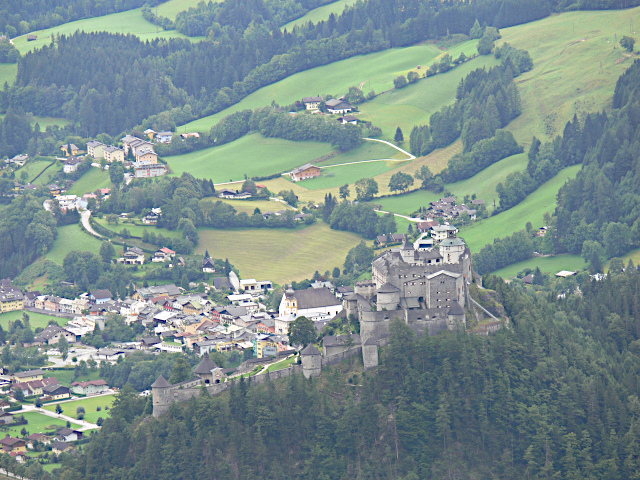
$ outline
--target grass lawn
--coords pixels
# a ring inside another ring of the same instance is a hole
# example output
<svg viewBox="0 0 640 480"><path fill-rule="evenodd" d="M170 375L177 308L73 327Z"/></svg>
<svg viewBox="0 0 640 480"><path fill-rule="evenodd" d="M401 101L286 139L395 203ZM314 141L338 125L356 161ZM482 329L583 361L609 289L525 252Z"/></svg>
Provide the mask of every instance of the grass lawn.
<svg viewBox="0 0 640 480"><path fill-rule="evenodd" d="M587 265L583 258L578 255L563 254L549 257L537 257L522 261L508 266L491 273L508 279L515 276L526 268L534 270L538 266L543 273L554 275L561 270L578 271L585 269Z"/></svg>
<svg viewBox="0 0 640 480"><path fill-rule="evenodd" d="M304 71L262 88L251 94L238 103L216 114L196 120L178 128L179 132L195 131L207 132L221 119L237 111L245 109L253 109L270 105L274 100L282 106L289 105L306 96L331 94L335 96L346 94L350 86L357 86L366 81L363 89L365 93L372 89L379 92L393 88L393 79L399 75L407 72L419 64L428 65L441 52L430 44L397 49L391 49L366 55L354 57ZM453 88L454 94L457 81Z"/></svg>
<svg viewBox="0 0 640 480"><path fill-rule="evenodd" d="M111 407L115 398L115 395L106 395L104 396L97 396L88 397L78 400L66 402L60 404L64 414L75 418L76 416L77 407L82 406L84 407L86 412L84 420L88 422L95 423L99 417L106 418L109 414L109 410L105 410L105 406ZM45 405L43 408L50 411L55 412L56 405ZM101 407L101 412L96 411L96 407Z"/></svg>
<svg viewBox="0 0 640 480"><path fill-rule="evenodd" d="M275 138L266 138L259 134L251 134L219 147L214 147L182 155L164 157L176 175L180 175L186 171L198 178L211 178L215 182L225 182L243 179L245 174L250 177L257 176L266 176L276 173L288 171L329 153L332 149L330 144L318 142L296 142Z"/></svg>
<svg viewBox="0 0 640 480"><path fill-rule="evenodd" d="M93 32L106 31L111 33L132 34L137 36L143 41L158 38L189 38L194 41L201 38L187 37L175 31L165 31L144 19L142 15L142 8L136 9L99 17L90 18L67 23L47 29L33 32L38 38L34 41L27 41L27 34L13 39L16 48L23 54L51 43L51 35L70 35L78 31Z"/></svg>
<svg viewBox="0 0 640 480"><path fill-rule="evenodd" d="M33 330L39 327L44 328L46 327L51 319L55 320L60 326L65 326L69 319L46 315L22 310L18 311L7 312L0 314L0 324L4 330L7 330L9 321L21 320L23 313L27 313L30 318L30 324Z"/></svg>
<svg viewBox="0 0 640 480"><path fill-rule="evenodd" d="M0 63L0 85L4 85L5 81L10 87L15 81L17 76L17 72L18 68L17 63L12 64L4 63Z"/></svg>
<svg viewBox="0 0 640 480"><path fill-rule="evenodd" d="M428 206L430 202L438 200L442 195L420 189L419 191L409 193L409 194L383 198L373 200L372 203L382 205L382 210L405 215L409 215L417 210L421 206Z"/></svg>
<svg viewBox="0 0 640 480"><path fill-rule="evenodd" d="M280 370L288 367L292 365L297 359L297 357L293 356L292 356L274 364L268 367L267 370L269 372Z"/></svg>
<svg viewBox="0 0 640 480"><path fill-rule="evenodd" d="M511 156L499 161L470 178L462 181L451 184L447 184L446 188L452 192L461 202L465 195L470 195L475 193L479 199L484 199L489 212L493 210L493 200L498 204L498 196L496 192L496 187L498 183L503 182L509 174L517 171L522 171L526 168L528 161L527 153Z"/></svg>
<svg viewBox="0 0 640 480"><path fill-rule="evenodd" d="M177 14L190 8L195 8L202 0L170 0L157 6L156 10L158 15L175 20Z"/></svg>
<svg viewBox="0 0 640 480"><path fill-rule="evenodd" d="M44 160L38 161L30 161L25 164L25 166L16 171L16 175L15 176L16 180L22 182L22 172L27 172L28 176L27 184L28 183L32 182L35 177L46 168L50 166L52 162ZM54 168L53 166L49 168Z"/></svg>
<svg viewBox="0 0 640 480"><path fill-rule="evenodd" d="M363 178L374 177L397 167L402 164L396 162L375 161L369 162L323 168L321 176L311 179L298 182L302 187L312 190L323 189L341 186L345 184L352 184ZM351 193L355 196L355 188L353 188Z"/></svg>
<svg viewBox="0 0 640 480"><path fill-rule="evenodd" d="M84 193L93 192L101 188L115 188L110 179L109 172L99 168L91 167L82 177L71 186L67 193L82 196Z"/></svg>
<svg viewBox="0 0 640 480"><path fill-rule="evenodd" d="M249 229L227 230L201 229L199 244L196 249L196 253L203 253L207 248L214 258L228 258L240 271L242 278L268 279L283 286L288 281L310 278L315 270L323 273L337 266L342 267L348 251L359 243L363 239L354 233L332 230L325 224L321 222L307 227L293 230L289 229Z"/></svg>
<svg viewBox="0 0 640 480"><path fill-rule="evenodd" d="M46 117L34 116L32 124L38 123L42 131L46 130L47 127L52 126L57 126L62 128L70 123L70 121L63 118L51 117Z"/></svg>
<svg viewBox="0 0 640 480"><path fill-rule="evenodd" d="M98 253L101 245L101 241L85 232L83 232L78 224L74 224L63 226L58 228L58 235L50 251L46 254L46 258L62 266L62 264L65 257L71 250L88 251Z"/></svg>
<svg viewBox="0 0 640 480"><path fill-rule="evenodd" d="M519 142L530 142L533 134L545 142L562 132L565 124L576 112L579 117L587 113L611 108L611 100L617 79L631 64L636 55L630 56L621 48L614 49L614 36L628 35L630 21L640 23L640 6L633 9L569 12L522 25L501 29L502 40L516 47L528 50L534 62L534 69L516 79L523 106L523 114L509 125L508 129L512 131Z"/></svg>
<svg viewBox="0 0 640 480"><path fill-rule="evenodd" d="M46 370L45 376L46 378L53 377L57 379L59 383L66 386L70 386L75 381L87 381L96 380L100 379L99 371L90 372L90 371L88 375L82 375L74 378L74 369L52 369L50 370ZM73 353L69 353L69 358L71 358L75 355Z"/></svg>
<svg viewBox="0 0 640 480"><path fill-rule="evenodd" d="M46 185L50 184L53 178L59 173L63 171L63 162L56 161L48 168L36 179L32 182L36 185Z"/></svg>
<svg viewBox="0 0 640 480"><path fill-rule="evenodd" d="M59 427L65 427L67 422L65 420L54 418L38 412L27 412L23 414L28 423L27 425L18 425L14 427L10 427L5 431L13 436L21 436L20 432L24 426L29 433L29 434L38 433L53 432ZM80 428L79 424L72 423L71 427L75 429Z"/></svg>
<svg viewBox="0 0 640 480"><path fill-rule="evenodd" d="M287 31L291 32L295 26L301 26L311 22L315 24L321 21L326 21L332 13L338 16L343 12L346 6L350 6L356 3L356 0L340 0L329 4L321 6L306 13L305 15L282 26L281 30L287 29Z"/></svg>
<svg viewBox="0 0 640 480"><path fill-rule="evenodd" d="M460 81L472 71L483 66L490 67L498 64L498 60L491 56L480 56L465 63L453 69L446 73L423 79L402 89L388 92L360 105L361 118L368 120L383 130L383 139L392 140L398 125L402 130L408 145L410 131L415 125L428 124L430 116L444 106L454 103L457 87ZM428 65L433 62L425 62L424 65ZM468 41L463 45L468 45Z"/></svg>
<svg viewBox="0 0 640 480"><path fill-rule="evenodd" d="M157 235L161 234L166 237L172 237L181 236L181 232L177 231L171 231L165 228L161 228L151 225L137 225L124 222L121 222L116 225L109 225L105 218L92 217L93 221L110 230L116 233L120 233L125 228L134 236L141 237L146 229L149 233L153 232ZM116 246L116 251L118 252L121 247Z"/></svg>
<svg viewBox="0 0 640 480"><path fill-rule="evenodd" d="M331 165L378 159L395 159L399 160L408 159L409 157L396 149L384 143L373 141L364 141L360 147L336 155L322 161L318 162L318 166L325 167Z"/></svg>
<svg viewBox="0 0 640 480"><path fill-rule="evenodd" d="M511 209L468 226L461 229L459 236L463 238L469 246L472 252L477 252L484 246L492 242L495 238L508 236L519 230L524 229L528 221L532 222L534 229L543 225L543 216L545 212L553 213L556 206L556 197L559 189L568 179L574 178L581 166L576 165L565 169L530 195L523 201Z"/></svg>

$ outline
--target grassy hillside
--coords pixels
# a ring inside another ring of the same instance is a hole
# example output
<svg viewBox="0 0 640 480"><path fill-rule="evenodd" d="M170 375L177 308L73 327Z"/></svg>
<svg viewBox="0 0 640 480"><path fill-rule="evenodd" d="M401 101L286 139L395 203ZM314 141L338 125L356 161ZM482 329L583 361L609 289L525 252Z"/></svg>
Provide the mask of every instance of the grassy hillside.
<svg viewBox="0 0 640 480"><path fill-rule="evenodd" d="M15 177L17 181L22 182L22 172L26 172L28 175L27 181L24 183L31 183L35 177L43 171L46 167L53 168L50 161L42 160L38 161L31 161L25 164L25 166L19 169L15 173Z"/></svg>
<svg viewBox="0 0 640 480"><path fill-rule="evenodd" d="M398 159L396 160L408 159L407 155L388 145L377 141L364 141L361 147L341 153L337 152L331 158L323 159L317 165L325 167L332 165L338 165L347 163L358 162L376 159Z"/></svg>
<svg viewBox="0 0 640 480"><path fill-rule="evenodd" d="M323 169L320 177L299 182L300 186L310 190L325 189L335 187L339 187L345 184L352 184L362 178L374 177L380 174L398 166L398 162L372 161L371 162L357 163L348 165L336 166L331 166ZM351 194L355 194L354 190Z"/></svg>
<svg viewBox="0 0 640 480"><path fill-rule="evenodd" d="M113 185L110 179L109 172L95 167L91 167L78 181L76 181L68 191L68 194L73 194L81 196L85 193L93 192L101 188L113 188Z"/></svg>
<svg viewBox="0 0 640 480"><path fill-rule="evenodd" d="M293 210L293 208L282 202L264 200L259 201L234 200L215 198L208 199L213 202L221 201L234 207L237 212L246 212L251 216L257 207L262 213L269 211Z"/></svg>
<svg viewBox="0 0 640 480"><path fill-rule="evenodd" d="M198 178L211 178L215 182L226 182L243 179L245 174L250 177L257 176L265 176L290 170L305 163L327 154L332 150L330 144L317 142L295 142L281 139L264 137L259 134L252 134L220 147L213 147L183 155L164 157L176 175L186 171Z"/></svg>
<svg viewBox="0 0 640 480"><path fill-rule="evenodd" d="M574 178L581 166L577 165L565 169L527 197L523 202L504 212L461 229L460 234L474 253L487 244L492 243L495 238L508 236L517 231L525 228L527 222L531 221L534 227L537 228L543 225L543 216L545 212L553 213L555 209L557 192L562 185L570 178Z"/></svg>
<svg viewBox="0 0 640 480"><path fill-rule="evenodd" d="M158 15L175 20L177 14L190 8L195 7L204 0L170 0L157 6L156 10Z"/></svg>
<svg viewBox="0 0 640 480"><path fill-rule="evenodd" d="M10 87L15 81L17 74L17 63L14 64L0 63L0 86L4 86L5 83L8 83Z"/></svg>
<svg viewBox="0 0 640 480"><path fill-rule="evenodd" d="M587 265L583 258L577 255L564 254L560 255L545 257L537 257L522 261L496 271L491 273L506 278L514 277L520 272L527 268L534 270L538 266L543 273L553 275L562 270L577 271L585 269Z"/></svg>
<svg viewBox="0 0 640 480"><path fill-rule="evenodd" d="M317 23L320 21L327 20L332 13L337 16L343 12L346 6L352 5L356 3L356 0L341 0L322 6L310 11L305 15L282 26L281 30L287 29L290 33L295 26L299 26L307 24L308 22Z"/></svg>
<svg viewBox="0 0 640 480"><path fill-rule="evenodd" d="M51 43L51 37L60 34L70 35L79 30L87 32L107 31L112 33L131 34L138 36L142 41L157 38L171 38L175 37L197 39L193 37L187 37L175 31L165 31L142 18L142 8L136 9L109 15L81 20L64 24L48 29L33 32L38 38L34 41L27 41L27 34L14 39L15 46L22 54Z"/></svg>
<svg viewBox="0 0 640 480"><path fill-rule="evenodd" d="M501 30L503 40L519 48L524 48L530 52L535 65L533 70L516 79L523 103L523 114L508 126L519 141L529 143L534 134L545 141L562 132L565 124L576 112L579 117L587 113L610 108L616 80L631 63L633 59L621 48L614 49L614 34L619 40L622 35L629 35L630 21L640 25L640 7L627 10L570 12L549 17L542 20Z"/></svg>
<svg viewBox="0 0 640 480"><path fill-rule="evenodd" d="M98 239L82 231L78 224L62 226L58 228L58 235L50 251L46 254L46 258L60 265L62 265L65 256L72 250L87 251L98 253L101 243Z"/></svg>
<svg viewBox="0 0 640 480"><path fill-rule="evenodd" d="M37 185L48 185L57 174L63 171L63 162L57 161L54 163L41 174L33 183Z"/></svg>
<svg viewBox="0 0 640 480"><path fill-rule="evenodd" d="M269 105L274 101L281 105L289 105L306 96L322 94L344 95L350 86L358 86L363 82L367 81L363 88L366 93L371 89L379 92L393 88L393 79L420 64L430 64L440 52L432 45L420 45L401 49L393 49L362 56L358 56L298 73L278 82L260 89L248 96L240 102L218 113L178 127L179 132L193 131L206 132L222 118L238 110L253 109Z"/></svg>
<svg viewBox="0 0 640 480"><path fill-rule="evenodd" d="M203 254L206 248L214 258L229 258L230 262L238 267L243 278L268 279L280 284L295 280L309 278L317 270L323 273L337 266L341 268L348 251L361 241L361 237L352 233L331 230L325 223L318 223L308 227L294 230L286 229L204 230L200 230L200 240L196 251Z"/></svg>

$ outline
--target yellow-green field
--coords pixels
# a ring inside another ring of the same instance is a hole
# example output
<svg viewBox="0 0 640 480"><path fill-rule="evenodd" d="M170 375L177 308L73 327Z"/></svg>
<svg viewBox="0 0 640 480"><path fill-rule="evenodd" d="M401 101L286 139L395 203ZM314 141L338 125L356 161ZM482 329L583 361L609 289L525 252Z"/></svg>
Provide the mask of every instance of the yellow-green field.
<svg viewBox="0 0 640 480"><path fill-rule="evenodd" d="M346 6L350 6L356 3L357 0L340 0L336 2L321 6L308 12L303 16L288 23L281 27L283 31L286 29L290 32L297 26L301 26L311 22L315 24L321 21L326 21L332 13L338 17L344 10Z"/></svg>
<svg viewBox="0 0 640 480"><path fill-rule="evenodd" d="M160 4L153 10L157 12L157 15L175 20L177 14L190 8L194 8L204 0L170 0Z"/></svg>
<svg viewBox="0 0 640 480"><path fill-rule="evenodd" d="M16 180L22 182L22 173L26 172L28 176L26 183L31 183L37 175L41 173L47 167L54 168L50 166L52 162L44 160L38 161L30 161L25 164L25 166L19 169L15 172L15 176Z"/></svg>
<svg viewBox="0 0 640 480"><path fill-rule="evenodd" d="M281 202L264 200L256 201L222 199L213 197L207 200L214 202L221 201L234 207L237 212L245 212L251 216L257 207L262 213L269 211L295 210L287 204Z"/></svg>
<svg viewBox="0 0 640 480"><path fill-rule="evenodd" d="M142 15L142 8L133 10L71 22L47 29L31 32L39 37L33 41L28 41L25 35L13 39L15 46L23 55L27 52L51 44L52 36L61 35L71 35L77 31L92 32L106 31L112 33L130 34L138 36L143 41L158 38L189 38L194 41L201 38L187 37L175 31L165 31L144 19Z"/></svg>
<svg viewBox="0 0 640 480"><path fill-rule="evenodd" d="M28 412L23 414L28 423L27 425L18 425L14 427L8 427L7 432L14 436L21 437L20 433L23 427L27 430L29 434L38 433L53 432L61 427L66 427L66 420L54 418L44 414L36 412ZM76 429L81 428L79 424L72 423L71 428Z"/></svg>
<svg viewBox="0 0 640 480"><path fill-rule="evenodd" d="M15 82L17 74L17 63L11 64L4 63L0 63L0 86L4 86L5 82L10 86Z"/></svg>
<svg viewBox="0 0 640 480"><path fill-rule="evenodd" d="M85 232L83 232L78 224L73 224L64 226L58 228L58 235L50 251L44 256L48 259L60 265L62 265L64 259L67 254L73 250L84 251L90 251L98 254L101 245L101 241Z"/></svg>
<svg viewBox="0 0 640 480"><path fill-rule="evenodd" d="M516 263L491 273L505 278L510 278L514 277L520 272L527 268L534 270L538 266L543 273L553 275L562 270L577 271L585 269L587 265L583 258L577 255L564 254L546 257L536 257Z"/></svg>
<svg viewBox="0 0 640 480"><path fill-rule="evenodd" d="M201 253L208 249L213 258L228 258L240 271L242 278L254 278L262 280L270 280L281 285L294 280L300 280L311 277L316 270L322 273L337 266L341 268L349 250L361 242L361 237L353 233L331 230L325 223L318 223L307 227L293 230L289 229L267 229L217 230L209 229L200 231L200 240L196 252Z"/></svg>
<svg viewBox="0 0 640 480"><path fill-rule="evenodd" d="M106 395L102 396L90 396L76 401L64 402L60 404L64 414L75 418L77 409L80 405L85 408L85 415L84 420L88 422L95 423L99 417L105 418L109 416L109 410L105 410L105 407L111 408L116 395ZM42 408L50 411L55 412L56 405L47 405ZM101 411L97 412L97 407L101 407Z"/></svg>
<svg viewBox="0 0 640 480"><path fill-rule="evenodd" d="M23 314L26 313L29 315L29 321L32 329L41 328L45 328L52 319L56 321L61 326L65 326L69 319L62 318L21 310L17 311L7 312L0 314L0 326L7 331L9 322L18 320L22 321Z"/></svg>
<svg viewBox="0 0 640 480"><path fill-rule="evenodd" d="M93 192L101 188L113 188L114 186L110 179L109 172L92 166L79 180L74 183L67 193L81 196L86 193Z"/></svg>

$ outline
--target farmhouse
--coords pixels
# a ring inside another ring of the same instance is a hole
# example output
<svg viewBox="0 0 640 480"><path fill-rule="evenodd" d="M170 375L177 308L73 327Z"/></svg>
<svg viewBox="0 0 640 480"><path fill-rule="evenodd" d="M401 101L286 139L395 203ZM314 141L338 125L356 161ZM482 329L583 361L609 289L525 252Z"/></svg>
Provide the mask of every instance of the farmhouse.
<svg viewBox="0 0 640 480"><path fill-rule="evenodd" d="M54 345L59 343L61 337L64 337L68 343L74 343L76 340L76 336L57 325L58 324L50 324L42 331L36 336L34 340L34 344L46 345Z"/></svg>
<svg viewBox="0 0 640 480"><path fill-rule="evenodd" d="M103 289L101 290L97 290L91 291L89 295L89 299L90 303L98 305L106 303L112 299L112 293L108 290Z"/></svg>
<svg viewBox="0 0 640 480"><path fill-rule="evenodd" d="M44 386L42 390L44 395L48 401L53 400L57 400L61 399L70 398L70 388L59 384L49 384L51 385Z"/></svg>
<svg viewBox="0 0 640 480"><path fill-rule="evenodd" d="M302 100L306 110L315 110L319 109L321 103L322 103L323 99L320 95L315 97L304 97Z"/></svg>
<svg viewBox="0 0 640 480"><path fill-rule="evenodd" d="M290 173L290 177L292 181L297 182L303 180L318 177L322 174L321 173L320 168L309 163L295 169Z"/></svg>
<svg viewBox="0 0 640 480"><path fill-rule="evenodd" d="M346 113L351 112L353 106L348 102L343 100L335 99L331 99L326 101L325 105L328 112L334 114L342 114Z"/></svg>

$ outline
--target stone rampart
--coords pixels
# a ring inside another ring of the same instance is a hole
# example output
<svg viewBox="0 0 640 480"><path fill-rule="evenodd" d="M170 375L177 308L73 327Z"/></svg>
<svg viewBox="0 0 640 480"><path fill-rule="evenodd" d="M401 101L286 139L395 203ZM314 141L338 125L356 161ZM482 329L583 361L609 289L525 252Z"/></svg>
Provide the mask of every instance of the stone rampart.
<svg viewBox="0 0 640 480"><path fill-rule="evenodd" d="M358 345L347 350L343 352L330 356L325 357L324 355L322 358L322 368L329 366L334 365L341 362L346 359L354 357L362 352L362 348Z"/></svg>

